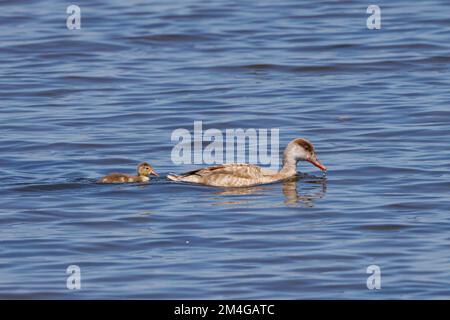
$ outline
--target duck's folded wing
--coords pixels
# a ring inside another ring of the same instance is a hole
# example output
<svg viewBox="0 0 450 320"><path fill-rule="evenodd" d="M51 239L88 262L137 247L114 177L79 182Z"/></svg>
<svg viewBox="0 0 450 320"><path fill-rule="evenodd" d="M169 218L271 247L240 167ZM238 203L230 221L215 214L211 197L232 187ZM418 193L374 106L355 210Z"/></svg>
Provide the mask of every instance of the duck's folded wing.
<svg viewBox="0 0 450 320"><path fill-rule="evenodd" d="M213 175L225 174L234 175L232 176L248 179L252 179L257 178L262 176L261 168L257 166L249 164L225 164L223 165L214 166L192 171L184 173L183 176L195 175L205 177Z"/></svg>

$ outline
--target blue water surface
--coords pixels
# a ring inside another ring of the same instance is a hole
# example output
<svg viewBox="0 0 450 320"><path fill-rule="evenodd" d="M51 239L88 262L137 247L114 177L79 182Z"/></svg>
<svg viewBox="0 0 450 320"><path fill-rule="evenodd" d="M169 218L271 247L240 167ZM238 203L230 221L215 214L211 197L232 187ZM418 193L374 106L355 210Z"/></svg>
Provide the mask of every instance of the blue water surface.
<svg viewBox="0 0 450 320"><path fill-rule="evenodd" d="M450 151L448 147L450 128L450 9L448 1L376 1L381 9L381 30L367 29L367 1L134 0L122 1L5 1L0 2L0 260L0 297L35 299L126 299L137 298L162 299L421 299L450 298ZM172 133L180 127L192 131L194 121L203 121L204 129L251 128L280 129L280 151L290 140L301 136L312 141L322 162L329 168L326 177L308 163L297 168L304 173L295 181L245 189L224 189L171 183L163 177L170 172L181 172L201 167L197 164L177 165L171 161ZM133 172L140 161L149 161L162 176L145 185L98 185L95 180L111 171ZM70 30L66 26L66 7L72 3L81 7L81 30ZM81 267L81 290L68 290L66 269L70 264ZM381 290L368 290L366 269L372 264L381 268Z"/></svg>

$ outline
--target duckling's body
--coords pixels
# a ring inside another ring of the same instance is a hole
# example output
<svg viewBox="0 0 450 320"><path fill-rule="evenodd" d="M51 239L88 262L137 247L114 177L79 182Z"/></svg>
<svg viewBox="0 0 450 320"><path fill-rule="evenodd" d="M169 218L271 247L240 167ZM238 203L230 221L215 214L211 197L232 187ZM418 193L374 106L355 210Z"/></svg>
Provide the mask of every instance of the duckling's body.
<svg viewBox="0 0 450 320"><path fill-rule="evenodd" d="M136 183L149 182L149 175L152 174L156 176L159 176L154 170L148 163L144 162L139 165L137 169L137 176L120 173L112 173L102 178L97 182L101 183Z"/></svg>
<svg viewBox="0 0 450 320"><path fill-rule="evenodd" d="M102 178L99 182L102 183L132 183L143 182L147 182L150 180L149 177L145 176L136 176L120 173L112 173Z"/></svg>

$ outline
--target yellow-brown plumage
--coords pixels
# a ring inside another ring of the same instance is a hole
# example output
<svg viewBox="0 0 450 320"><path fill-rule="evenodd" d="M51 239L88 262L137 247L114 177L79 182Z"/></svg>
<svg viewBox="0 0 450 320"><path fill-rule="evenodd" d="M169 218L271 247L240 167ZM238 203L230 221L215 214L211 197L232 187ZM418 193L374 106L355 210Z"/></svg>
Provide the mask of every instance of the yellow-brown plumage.
<svg viewBox="0 0 450 320"><path fill-rule="evenodd" d="M156 176L159 176L154 170L146 161L138 165L137 172L137 176L120 173L112 173L102 178L97 182L101 183L128 183L147 182L150 180L148 175L152 174Z"/></svg>

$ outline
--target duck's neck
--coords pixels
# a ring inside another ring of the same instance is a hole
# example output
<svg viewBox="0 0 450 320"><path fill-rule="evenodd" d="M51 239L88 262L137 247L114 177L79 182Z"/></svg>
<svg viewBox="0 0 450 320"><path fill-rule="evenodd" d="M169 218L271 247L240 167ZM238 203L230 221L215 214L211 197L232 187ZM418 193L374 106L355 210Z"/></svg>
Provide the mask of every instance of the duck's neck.
<svg viewBox="0 0 450 320"><path fill-rule="evenodd" d="M286 178L294 176L298 173L296 168L297 164L297 160L294 158L290 156L285 153L283 159L283 164L282 168L279 172L280 175L284 178Z"/></svg>

